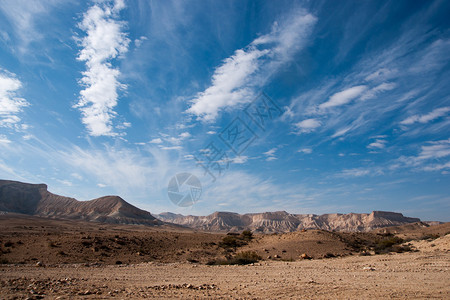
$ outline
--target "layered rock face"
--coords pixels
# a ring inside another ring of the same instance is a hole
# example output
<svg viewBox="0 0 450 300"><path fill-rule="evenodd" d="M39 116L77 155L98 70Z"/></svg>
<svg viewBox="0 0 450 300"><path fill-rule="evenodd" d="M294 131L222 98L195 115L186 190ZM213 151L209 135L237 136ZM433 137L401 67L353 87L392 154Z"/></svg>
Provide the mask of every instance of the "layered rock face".
<svg viewBox="0 0 450 300"><path fill-rule="evenodd" d="M26 214L44 217L70 219L74 219L122 224L138 224L153 225L163 223L156 219L148 212L140 209L128 203L118 196L107 196L88 201L79 201L73 198L56 195L47 190L47 185L43 184L31 184L18 182L14 181L0 180L0 211Z"/></svg>
<svg viewBox="0 0 450 300"><path fill-rule="evenodd" d="M306 229L318 229L343 231L358 232L364 232L379 228L401 225L411 223L420 222L421 219L405 217L400 213L378 211L374 211L369 214L359 214L355 213L345 214L326 214L322 215L308 214L290 214L284 211L272 212L245 214L241 214L226 212L216 212L207 216L184 216L179 214L163 213L155 216L160 220L197 229L212 231L237 231L248 229L257 232L267 233L282 232L291 232Z"/></svg>

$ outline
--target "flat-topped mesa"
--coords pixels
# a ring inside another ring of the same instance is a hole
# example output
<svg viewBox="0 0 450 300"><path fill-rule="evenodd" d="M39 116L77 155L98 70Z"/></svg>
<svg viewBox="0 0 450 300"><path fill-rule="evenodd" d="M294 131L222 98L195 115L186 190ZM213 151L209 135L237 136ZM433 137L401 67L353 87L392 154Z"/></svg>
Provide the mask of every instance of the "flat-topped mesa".
<svg viewBox="0 0 450 300"><path fill-rule="evenodd" d="M405 217L402 213L383 211L373 211L369 216L369 220L371 221L376 219L379 218L389 219L390 221L407 222L407 223L420 222L420 218L415 218Z"/></svg>
<svg viewBox="0 0 450 300"><path fill-rule="evenodd" d="M420 219L405 217L400 213L377 211L370 213L356 213L342 214L338 213L318 215L310 214L293 214L283 211L272 212L241 214L225 212L216 212L207 216L189 216L166 214L157 215L161 220L197 229L216 231L234 231L248 229L257 232L269 233L278 232L291 232L306 229L319 229L358 232L369 231L373 229L406 224L420 221Z"/></svg>
<svg viewBox="0 0 450 300"><path fill-rule="evenodd" d="M140 209L128 203L119 196L106 196L88 201L79 201L73 198L61 196L52 193L47 190L47 185L43 184L30 184L12 181L0 180L0 210L3 211L19 213L44 217L56 218L77 219L110 223L133 224L143 224L150 225L161 224L161 222L155 218L148 212Z"/></svg>

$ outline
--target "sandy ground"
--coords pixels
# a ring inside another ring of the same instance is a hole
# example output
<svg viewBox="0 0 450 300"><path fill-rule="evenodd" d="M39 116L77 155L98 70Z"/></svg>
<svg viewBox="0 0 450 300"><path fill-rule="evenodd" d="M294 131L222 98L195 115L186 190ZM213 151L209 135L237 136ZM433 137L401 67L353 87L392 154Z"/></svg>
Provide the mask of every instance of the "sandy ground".
<svg viewBox="0 0 450 300"><path fill-rule="evenodd" d="M378 235L369 233L337 233L313 230L304 232L270 235L258 235L247 245L236 251L256 251L264 258L261 262L247 266L215 265L209 266L204 264L211 259L221 258L227 251L218 244L226 235L200 232L164 226L158 227L112 225L47 219L22 216L0 216L0 299L105 299L113 297L119 299L165 298L172 299L290 299L450 299L450 244L449 223L430 228L396 228L406 235L429 236L420 240L404 242L419 252L396 253L360 257L360 251L351 247L382 238ZM298 259L303 252L315 259L309 260Z"/></svg>
<svg viewBox="0 0 450 300"><path fill-rule="evenodd" d="M305 299L390 299L450 299L450 252L441 251L369 256L352 256L341 258L289 262L277 261L270 261L244 266L211 266L182 263L163 264L159 263L147 263L132 265L89 266L80 264L45 267L27 265L1 266L0 294L3 299L23 298L66 299L78 298L99 299L114 297L119 298L187 298L234 299L284 299L288 298Z"/></svg>

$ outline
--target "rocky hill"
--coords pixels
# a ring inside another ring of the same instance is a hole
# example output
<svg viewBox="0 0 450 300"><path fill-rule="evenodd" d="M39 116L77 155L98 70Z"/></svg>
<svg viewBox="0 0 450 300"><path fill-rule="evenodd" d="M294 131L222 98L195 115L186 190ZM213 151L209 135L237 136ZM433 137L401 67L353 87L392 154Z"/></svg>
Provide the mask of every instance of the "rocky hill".
<svg viewBox="0 0 450 300"><path fill-rule="evenodd" d="M140 209L128 203L118 196L107 196L88 201L79 201L73 198L66 197L53 194L47 190L47 185L43 184L31 184L5 180L0 180L0 211L18 213L43 217L69 219L76 219L88 221L95 221L108 223L125 224L138 224L153 225L163 223L156 219L148 212Z"/></svg>
<svg viewBox="0 0 450 300"><path fill-rule="evenodd" d="M166 222L204 231L225 232L235 232L247 229L257 232L265 233L284 232L292 232L304 229L318 229L357 232L366 232L375 229L418 222L421 219L405 217L400 213L377 211L367 214L352 213L348 214L326 214L322 215L308 214L291 214L284 211L243 214L228 212L216 212L207 216L187 216L170 213L163 213L153 216L148 212L140 209L128 203L118 196L107 196L88 201L79 201L73 198L61 196L49 192L46 184L31 184L5 180L0 180L0 212L11 212L43 217L92 221L120 224L137 224L154 225Z"/></svg>
<svg viewBox="0 0 450 300"><path fill-rule="evenodd" d="M366 232L374 229L401 225L411 223L420 222L420 219L406 217L399 213L392 212L374 211L369 214L361 213L339 214L326 214L322 215L308 214L291 214L284 211L276 212L254 213L248 214L240 214L228 212L216 212L207 216L184 216L179 214L167 213L162 213L155 216L160 220L201 230L214 231L237 231L248 229L257 232L265 233L282 232L291 232L306 229L318 229L355 232Z"/></svg>

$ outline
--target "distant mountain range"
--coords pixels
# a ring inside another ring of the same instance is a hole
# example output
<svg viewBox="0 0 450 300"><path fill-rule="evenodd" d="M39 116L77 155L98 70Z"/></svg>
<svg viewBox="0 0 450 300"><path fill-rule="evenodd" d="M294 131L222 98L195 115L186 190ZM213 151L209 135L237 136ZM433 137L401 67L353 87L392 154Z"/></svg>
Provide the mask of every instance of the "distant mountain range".
<svg viewBox="0 0 450 300"><path fill-rule="evenodd" d="M79 201L73 198L66 197L53 194L47 190L47 185L43 184L35 184L23 183L15 181L0 180L0 211L18 213L43 217L93 221L108 223L123 224L137 224L150 225L163 224L148 212L140 209L128 203L118 196L106 196L88 201Z"/></svg>
<svg viewBox="0 0 450 300"><path fill-rule="evenodd" d="M304 229L318 229L342 231L361 232L369 231L379 228L402 225L410 223L420 222L421 219L405 217L400 213L379 211L374 211L369 214L361 213L339 214L325 214L321 215L307 214L293 214L283 211L273 212L240 214L229 212L216 212L207 216L187 216L166 212L155 216L160 220L200 230L221 232L222 230L227 232L240 231L246 229L262 233L289 232L298 231Z"/></svg>
<svg viewBox="0 0 450 300"><path fill-rule="evenodd" d="M316 215L312 214L291 214L284 211L259 213L241 214L229 212L216 212L207 216L186 216L168 212L153 216L151 213L133 206L118 196L107 196L88 201L79 201L73 198L66 197L53 194L47 190L47 184L32 184L6 180L0 180L0 212L11 212L50 218L57 218L90 221L119 224L133 224L154 225L168 223L179 225L199 230L219 232L227 232L240 231L246 229L261 233L290 232L305 229L317 229L360 232L392 226L397 226L411 223L420 222L420 219L405 217L400 213L377 211L367 214L361 213Z"/></svg>

